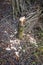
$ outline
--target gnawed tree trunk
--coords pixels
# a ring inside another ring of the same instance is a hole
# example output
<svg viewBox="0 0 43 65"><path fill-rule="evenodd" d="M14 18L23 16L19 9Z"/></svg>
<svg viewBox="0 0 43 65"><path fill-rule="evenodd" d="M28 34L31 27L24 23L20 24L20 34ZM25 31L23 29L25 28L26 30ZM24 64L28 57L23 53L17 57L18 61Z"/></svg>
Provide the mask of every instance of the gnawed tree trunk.
<svg viewBox="0 0 43 65"><path fill-rule="evenodd" d="M19 20L18 29L18 35L19 39L23 39L24 29L24 23L26 19L25 17L21 17Z"/></svg>

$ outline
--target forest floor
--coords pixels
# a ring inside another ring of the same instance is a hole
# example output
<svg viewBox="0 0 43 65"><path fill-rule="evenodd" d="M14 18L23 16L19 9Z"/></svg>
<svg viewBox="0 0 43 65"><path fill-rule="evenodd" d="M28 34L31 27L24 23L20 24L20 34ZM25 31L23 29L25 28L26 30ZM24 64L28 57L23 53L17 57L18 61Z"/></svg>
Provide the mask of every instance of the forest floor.
<svg viewBox="0 0 43 65"><path fill-rule="evenodd" d="M11 8L9 4L5 4L5 3L0 3L0 65L43 65L43 46L38 48L34 44L30 44L30 42L31 40L34 40L36 44L36 40L33 33L36 33L34 32L32 33L32 34L31 33L29 38L25 36L24 40L19 40L18 38L16 38L17 28L18 28L18 20L14 20L12 19L12 15L11 15ZM31 23L29 24L29 26L27 26L25 29L26 30L25 33L29 33L28 30L30 30L33 26L35 23L33 23L31 24ZM28 18L29 20L27 21L26 26L28 24L28 21L30 21L30 22L33 21L33 18L35 19L37 17L37 14L35 16L33 16L34 14L31 14L31 16ZM32 19L29 19L29 18L31 18L32 15ZM42 40L43 40L43 37L42 37ZM30 38L30 41L28 40ZM35 12L36 14L37 12ZM35 22L36 20L34 20ZM29 27L31 27L29 28ZM16 43L14 44L14 43ZM7 8L6 7L7 7ZM32 13L32 12L31 12ZM32 25L32 26L31 25ZM33 30L32 30L33 31ZM32 37L33 36L33 37Z"/></svg>

